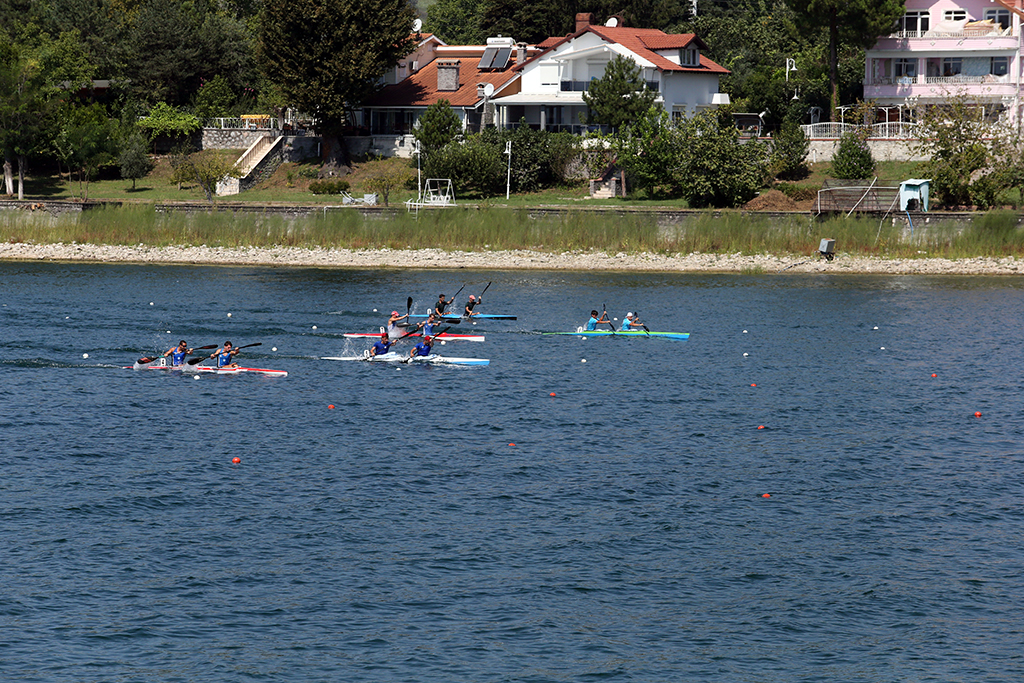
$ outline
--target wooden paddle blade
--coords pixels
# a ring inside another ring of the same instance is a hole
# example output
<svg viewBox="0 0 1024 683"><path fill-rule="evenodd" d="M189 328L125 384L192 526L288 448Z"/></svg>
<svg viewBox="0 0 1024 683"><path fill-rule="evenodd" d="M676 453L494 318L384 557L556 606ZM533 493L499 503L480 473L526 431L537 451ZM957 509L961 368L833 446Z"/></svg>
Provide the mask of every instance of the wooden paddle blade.
<svg viewBox="0 0 1024 683"><path fill-rule="evenodd" d="M218 345L214 344L215 345L207 345L193 348L193 351L198 350L206 350L218 348Z"/></svg>
<svg viewBox="0 0 1024 683"><path fill-rule="evenodd" d="M258 343L254 343L238 347L235 347L236 350L253 347L260 346L263 344L259 341Z"/></svg>
<svg viewBox="0 0 1024 683"><path fill-rule="evenodd" d="M194 358L187 361L189 365L195 365L209 359L211 357L205 355L200 357Z"/></svg>

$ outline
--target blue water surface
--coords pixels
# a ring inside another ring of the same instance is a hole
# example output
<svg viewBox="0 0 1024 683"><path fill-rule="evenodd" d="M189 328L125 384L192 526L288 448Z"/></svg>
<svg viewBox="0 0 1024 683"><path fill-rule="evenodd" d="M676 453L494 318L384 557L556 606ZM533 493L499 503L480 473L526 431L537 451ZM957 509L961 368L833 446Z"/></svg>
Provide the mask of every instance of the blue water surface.
<svg viewBox="0 0 1024 683"><path fill-rule="evenodd" d="M1020 340L1024 314L1024 284L1016 278L289 269L0 262L0 539L0 679L7 681L551 681L1016 681L1024 679L1024 512ZM462 324L452 331L486 333L486 343L451 342L440 353L491 359L487 367L391 366L319 359L361 353L373 340L345 340L342 332L374 330L410 296L421 313L443 292L479 293L491 281L481 312L517 314L518 320ZM288 377L190 375L122 369L141 355L166 351L183 337L192 345L263 342L238 358L246 365L288 370ZM541 335L574 329L605 304L616 318L636 309L651 330L691 332L689 341Z"/></svg>

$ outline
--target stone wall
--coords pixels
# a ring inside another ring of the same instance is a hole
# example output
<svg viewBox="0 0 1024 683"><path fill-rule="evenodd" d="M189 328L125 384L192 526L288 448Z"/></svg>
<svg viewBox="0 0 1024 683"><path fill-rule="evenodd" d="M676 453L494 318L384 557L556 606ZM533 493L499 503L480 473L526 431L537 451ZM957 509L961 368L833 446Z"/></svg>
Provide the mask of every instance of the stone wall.
<svg viewBox="0 0 1024 683"><path fill-rule="evenodd" d="M226 129L204 128L199 143L201 149L248 149L256 140L273 132L267 130L239 129Z"/></svg>
<svg viewBox="0 0 1024 683"><path fill-rule="evenodd" d="M875 161L927 161L927 157L912 153L909 143L917 142L909 140L879 139L869 139L867 143ZM839 145L839 139L811 139L807 160L812 163L831 161Z"/></svg>

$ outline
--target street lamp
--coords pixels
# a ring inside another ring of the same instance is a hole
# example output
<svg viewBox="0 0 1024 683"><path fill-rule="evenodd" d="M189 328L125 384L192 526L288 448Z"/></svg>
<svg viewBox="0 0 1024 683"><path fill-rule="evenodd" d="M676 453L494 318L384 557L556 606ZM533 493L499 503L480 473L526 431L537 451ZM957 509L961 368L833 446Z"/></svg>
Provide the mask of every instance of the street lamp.
<svg viewBox="0 0 1024 683"><path fill-rule="evenodd" d="M507 177L506 196L506 200L508 200L510 196L510 183L511 161L512 152L511 151L511 140L506 141L506 146L504 154L508 155L508 166Z"/></svg>
<svg viewBox="0 0 1024 683"><path fill-rule="evenodd" d="M794 58L786 58L786 82L789 83L789 75L790 71L794 71L798 70Z"/></svg>

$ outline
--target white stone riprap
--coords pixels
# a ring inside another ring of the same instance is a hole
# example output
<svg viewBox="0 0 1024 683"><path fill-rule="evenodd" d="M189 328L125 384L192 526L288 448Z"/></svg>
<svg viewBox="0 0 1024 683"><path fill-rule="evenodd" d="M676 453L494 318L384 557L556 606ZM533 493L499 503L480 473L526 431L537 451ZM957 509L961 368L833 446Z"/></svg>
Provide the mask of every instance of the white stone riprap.
<svg viewBox="0 0 1024 683"><path fill-rule="evenodd" d="M405 250L359 250L283 247L262 248L244 247L170 246L166 247L63 244L1 243L0 259L32 261L113 262L288 266L352 268L427 268L595 270L756 273L838 273L986 275L1019 275L1024 273L1024 261L1011 257L950 260L937 258L893 259L856 257L839 254L831 263L817 256L797 255L787 256L695 253L671 255L644 253L563 252L553 253L521 250L464 252L435 249Z"/></svg>

